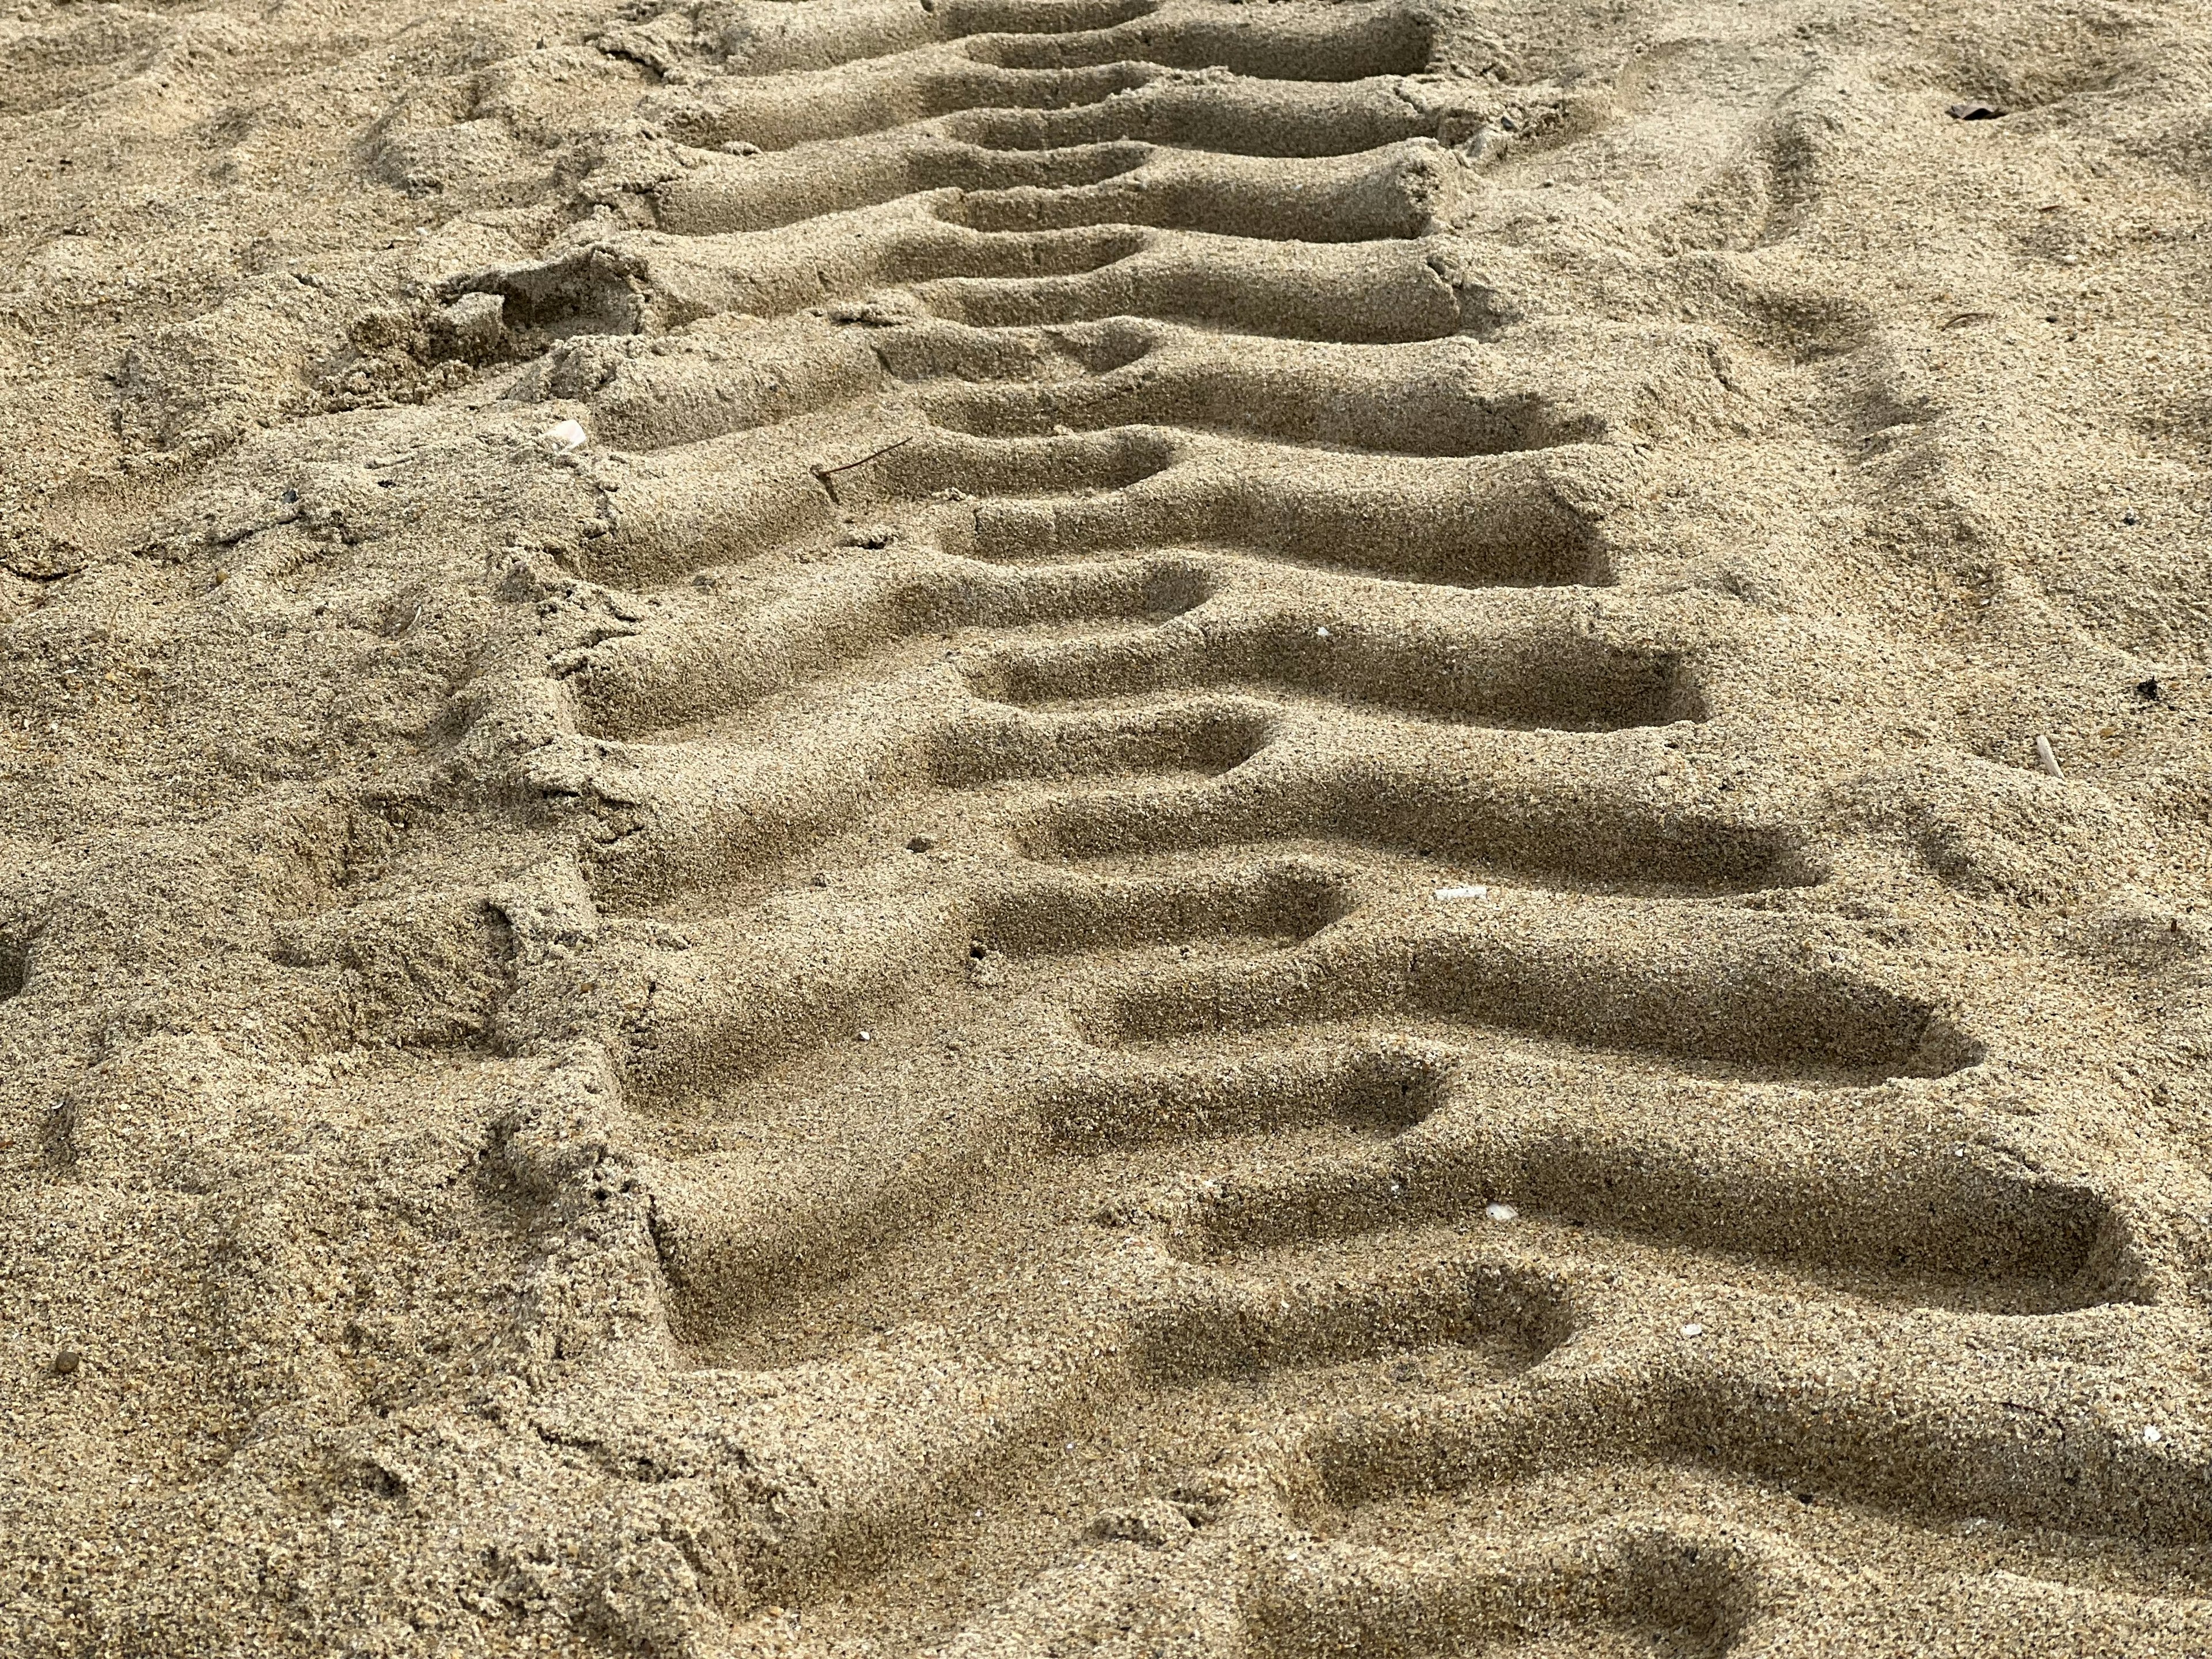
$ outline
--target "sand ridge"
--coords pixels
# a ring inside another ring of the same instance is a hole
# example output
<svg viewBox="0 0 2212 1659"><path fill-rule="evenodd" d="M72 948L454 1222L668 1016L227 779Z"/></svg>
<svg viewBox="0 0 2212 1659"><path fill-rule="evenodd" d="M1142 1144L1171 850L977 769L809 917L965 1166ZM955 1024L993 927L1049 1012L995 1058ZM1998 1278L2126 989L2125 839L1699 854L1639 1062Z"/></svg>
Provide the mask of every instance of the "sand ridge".
<svg viewBox="0 0 2212 1659"><path fill-rule="evenodd" d="M328 247L366 252L346 211L423 216L423 244L330 280L296 259L133 349L107 385L115 436L11 522L12 776L0 935L10 1057L9 1641L28 1653L2027 1653L2203 1651L2207 1252L2203 373L2188 348L2207 20L2192 9L1431 8L1415 3L750 1L701 7L428 13L362 36L379 74L270 187ZM82 54L172 24L56 8L6 49L56 69L21 119L127 95Z"/></svg>

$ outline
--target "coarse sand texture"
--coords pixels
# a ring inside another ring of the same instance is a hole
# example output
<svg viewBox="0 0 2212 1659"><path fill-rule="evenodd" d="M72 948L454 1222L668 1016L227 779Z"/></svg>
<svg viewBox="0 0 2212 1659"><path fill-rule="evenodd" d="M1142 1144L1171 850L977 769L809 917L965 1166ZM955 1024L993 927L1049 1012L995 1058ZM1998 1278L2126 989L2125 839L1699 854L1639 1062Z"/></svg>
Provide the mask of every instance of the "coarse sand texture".
<svg viewBox="0 0 2212 1659"><path fill-rule="evenodd" d="M2212 0L27 0L0 39L0 1653L34 1659L811 1659L2212 1656Z"/></svg>

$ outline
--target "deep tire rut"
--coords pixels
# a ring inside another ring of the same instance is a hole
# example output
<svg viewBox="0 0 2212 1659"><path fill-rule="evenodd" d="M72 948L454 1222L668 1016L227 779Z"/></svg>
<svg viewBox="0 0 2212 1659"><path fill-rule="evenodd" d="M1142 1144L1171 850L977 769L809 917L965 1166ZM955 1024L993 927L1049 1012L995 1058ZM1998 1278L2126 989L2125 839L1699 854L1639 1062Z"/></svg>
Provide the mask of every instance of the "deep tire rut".
<svg viewBox="0 0 2212 1659"><path fill-rule="evenodd" d="M1426 24L1391 7L1174 9L1102 25L1088 8L913 15L825 6L746 23L685 137L744 144L658 189L659 224L546 266L469 278L538 327L570 327L547 295L649 328L740 308L773 319L639 352L570 341L538 373L574 381L598 428L645 441L586 568L646 619L561 665L580 730L531 763L577 770L643 823L590 866L601 903L666 918L684 948L641 965L653 999L621 1048L677 1336L703 1376L813 1351L785 1386L818 1425L749 1474L784 1496L726 1512L713 1594L727 1612L827 1595L850 1613L963 1510L1092 1487L1100 1444L1138 1469L1054 1574L1068 1607L1026 1627L1048 1650L1120 1595L1127 1549L1165 1549L1164 1605L1225 1592L1263 1647L1417 1646L1485 1625L1483 1580L1391 1578L1352 1638L1283 1535L1397 1502L1621 1458L1771 1484L1919 1522L1972 1516L2183 1545L2212 1525L2200 1478L2128 1434L2022 1414L2040 1342L2012 1335L2136 1298L2122 1222L2096 1190L1993 1159L1943 1122L1990 1048L1966 987L1814 950L1799 925L1728 896L1820 880L1821 849L1787 823L1686 807L1651 769L1705 709L1695 629L1666 642L1597 635L1587 595L1615 578L1602 520L1633 465L1601 381L1474 351L1435 216L1472 178L1415 102L1375 82L1423 67ZM1549 1598L1608 1626L1738 1634L1784 1604L1779 1537L1689 1574L1663 1565L1687 1521L1527 1545L1494 1571L1501 1606ZM1170 1474L1127 1445L1173 1442L1213 1419L1215 1468ZM572 293L584 268L621 273L622 292ZM1943 1357L1961 1339L1990 1363L1966 1377ZM1854 1103L1793 1121L1808 1090Z"/></svg>

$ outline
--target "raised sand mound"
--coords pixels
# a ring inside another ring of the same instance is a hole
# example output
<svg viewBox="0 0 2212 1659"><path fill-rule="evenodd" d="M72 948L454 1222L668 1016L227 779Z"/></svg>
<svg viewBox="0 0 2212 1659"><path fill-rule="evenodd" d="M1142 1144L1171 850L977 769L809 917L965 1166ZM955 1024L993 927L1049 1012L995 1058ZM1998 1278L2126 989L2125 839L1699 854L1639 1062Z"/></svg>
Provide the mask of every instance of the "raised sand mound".
<svg viewBox="0 0 2212 1659"><path fill-rule="evenodd" d="M113 445L15 520L0 1024L15 1064L0 1379L15 1431L3 1645L30 1654L2200 1654L2212 1650L2212 1182L2207 1173L2205 386L2191 327L2212 23L2191 9L1438 9L1389 0L750 0L665 8L410 15L289 74L356 90L301 142L342 183L299 210L343 276L276 264L133 344L108 384ZM9 52L43 76L0 96L27 154L138 76L185 76L222 27L112 8L27 14ZM343 216L356 198L437 229L381 260Z"/></svg>

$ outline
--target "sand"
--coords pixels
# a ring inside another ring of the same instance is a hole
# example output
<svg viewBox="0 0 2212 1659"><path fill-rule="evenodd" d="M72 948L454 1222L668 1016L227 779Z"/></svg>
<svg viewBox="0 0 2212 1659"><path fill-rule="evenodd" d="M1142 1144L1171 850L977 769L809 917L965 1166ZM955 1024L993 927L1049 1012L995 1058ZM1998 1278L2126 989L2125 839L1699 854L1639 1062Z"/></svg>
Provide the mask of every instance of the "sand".
<svg viewBox="0 0 2212 1659"><path fill-rule="evenodd" d="M2212 1654L2212 12L2201 4L1028 0L27 3L0 23L0 1651L28 1656L1978 1656Z"/></svg>

